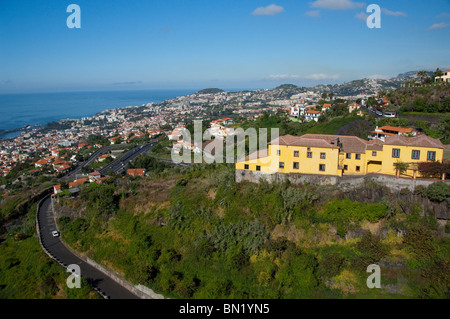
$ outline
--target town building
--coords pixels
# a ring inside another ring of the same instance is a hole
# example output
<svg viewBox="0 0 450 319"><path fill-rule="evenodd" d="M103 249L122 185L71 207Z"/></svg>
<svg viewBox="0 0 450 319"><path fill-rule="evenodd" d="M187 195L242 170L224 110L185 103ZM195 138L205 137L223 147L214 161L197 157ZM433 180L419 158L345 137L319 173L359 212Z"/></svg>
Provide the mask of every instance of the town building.
<svg viewBox="0 0 450 319"><path fill-rule="evenodd" d="M386 142L376 139L371 141L367 141L355 136L322 135L318 134L307 134L300 137L289 135L282 136L269 143L267 150L253 153L236 163L236 169L258 172L262 174L288 173L340 176L347 175L363 175L371 173L397 175L398 171L395 164L400 162L408 164L409 168L403 174L407 176L416 176L417 165L409 165L430 161L443 162L443 151L445 147L439 140L423 135L408 137L397 135L386 137Z"/></svg>
<svg viewBox="0 0 450 319"><path fill-rule="evenodd" d="M435 81L436 83L439 82L445 82L449 83L450 81L450 70L446 70L448 71L442 71L443 75L439 77L435 77Z"/></svg>
<svg viewBox="0 0 450 319"><path fill-rule="evenodd" d="M140 168L136 168L138 169L128 169L127 171L127 175L133 176L136 177L136 176L145 177L146 175L146 169Z"/></svg>
<svg viewBox="0 0 450 319"><path fill-rule="evenodd" d="M379 139L385 142L385 138L389 136L399 135L404 136L415 136L418 134L417 133L414 129L410 128L406 128L389 126L385 126L379 127L377 126L375 130L371 132L371 136L370 134L369 139Z"/></svg>

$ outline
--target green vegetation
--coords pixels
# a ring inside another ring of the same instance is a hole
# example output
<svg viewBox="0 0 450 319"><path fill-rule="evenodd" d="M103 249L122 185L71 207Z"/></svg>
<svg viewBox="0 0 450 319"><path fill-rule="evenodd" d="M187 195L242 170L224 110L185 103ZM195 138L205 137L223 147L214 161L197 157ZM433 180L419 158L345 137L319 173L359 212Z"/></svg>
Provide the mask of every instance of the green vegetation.
<svg viewBox="0 0 450 319"><path fill-rule="evenodd" d="M101 169L101 168L105 167L114 161L114 159L110 156L109 156L102 161L95 161L91 163L89 167L92 169L97 170Z"/></svg>
<svg viewBox="0 0 450 319"><path fill-rule="evenodd" d="M361 120L362 118L358 116L348 116L344 117L339 117L333 118L324 122L317 123L315 126L307 130L307 133L316 134L328 134L333 135L337 134L340 129L345 126L358 120ZM365 137L366 139L367 137L367 133Z"/></svg>
<svg viewBox="0 0 450 319"><path fill-rule="evenodd" d="M427 187L421 186L416 187L415 192L416 194L420 194L422 197L426 197L433 201L440 202L444 201L446 198L450 197L450 186L446 183L439 181L441 182L436 182L432 184Z"/></svg>
<svg viewBox="0 0 450 319"><path fill-rule="evenodd" d="M46 133L53 130L61 130L70 129L72 126L74 122L75 121L68 121L60 122L55 121L47 123L41 131L44 133Z"/></svg>
<svg viewBox="0 0 450 319"><path fill-rule="evenodd" d="M450 112L450 86L445 84L441 85L431 85L417 88L413 87L399 88L390 93L390 99L392 104L399 106L401 112L439 113L446 113Z"/></svg>
<svg viewBox="0 0 450 319"><path fill-rule="evenodd" d="M110 144L109 139L101 135L90 135L88 138L88 144L91 145L99 144L103 146L111 145Z"/></svg>
<svg viewBox="0 0 450 319"><path fill-rule="evenodd" d="M82 279L82 284L81 289L69 289L66 284L67 274L64 269L45 254L40 246L38 238L33 236L36 234L35 223L35 219L36 205L32 205L26 218L22 220L22 224L10 228L8 232L6 241L0 244L0 281L0 298L41 299L63 299L67 298L74 299L99 298L98 294L92 290L85 279Z"/></svg>
<svg viewBox="0 0 450 319"><path fill-rule="evenodd" d="M197 92L197 94L214 94L218 93L225 92L224 90L216 88L208 88Z"/></svg>
<svg viewBox="0 0 450 319"><path fill-rule="evenodd" d="M382 193L386 198L376 202L354 201L351 196L333 187L281 184L234 182L234 167L230 165L200 165L187 168L161 167L147 178L112 180L85 190L80 199L59 199L59 205L75 213L58 221L65 241L98 262L108 265L133 282L144 284L167 297L176 298L401 298L449 298L449 275L450 241L436 236L437 223L433 217L422 218L416 213L409 215L404 211L416 211L417 203L401 202L390 192L375 185L367 185L365 192ZM366 267L373 263L382 263L382 289L368 289ZM113 201L104 201L107 196ZM403 232L404 237L396 236Z"/></svg>

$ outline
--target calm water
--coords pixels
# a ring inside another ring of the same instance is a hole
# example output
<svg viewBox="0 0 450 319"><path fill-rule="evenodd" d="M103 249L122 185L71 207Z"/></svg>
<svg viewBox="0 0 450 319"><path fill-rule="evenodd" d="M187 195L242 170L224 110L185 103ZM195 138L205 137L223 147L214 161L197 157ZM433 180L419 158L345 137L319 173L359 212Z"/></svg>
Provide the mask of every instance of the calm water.
<svg viewBox="0 0 450 319"><path fill-rule="evenodd" d="M106 109L121 108L129 106L138 106L152 102L159 102L179 96L191 94L198 90L141 90L139 91L120 91L86 92L50 93L26 94L0 94L0 129L8 130L22 127L25 125L34 125L38 124L43 125L49 122L67 118L79 118L93 115ZM10 137L18 133L12 133Z"/></svg>

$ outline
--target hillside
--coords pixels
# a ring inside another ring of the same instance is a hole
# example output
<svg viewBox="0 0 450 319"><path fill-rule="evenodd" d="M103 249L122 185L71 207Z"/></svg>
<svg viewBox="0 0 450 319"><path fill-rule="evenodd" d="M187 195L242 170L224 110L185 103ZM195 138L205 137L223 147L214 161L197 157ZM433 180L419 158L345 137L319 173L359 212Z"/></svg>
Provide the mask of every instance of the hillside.
<svg viewBox="0 0 450 319"><path fill-rule="evenodd" d="M443 113L450 113L450 85L429 85L431 86L417 87L405 87L399 88L390 93L389 97L392 104L400 108L400 111L405 112Z"/></svg>
<svg viewBox="0 0 450 319"><path fill-rule="evenodd" d="M198 94L213 94L225 92L224 90L216 88L208 88L201 90L196 93Z"/></svg>
<svg viewBox="0 0 450 319"><path fill-rule="evenodd" d="M110 180L100 185L92 184L81 193L81 197L75 200L60 198L57 207L63 238L73 247L97 261L108 265L135 283L144 284L170 298L357 298L449 298L450 238L443 239L439 234L437 220L433 217L418 217L425 212L421 203L428 200L425 196L434 196L436 187L425 189L416 195L404 191L393 193L371 182L360 190L344 192L333 187L303 185L234 183L234 166L220 165L202 165L189 168L167 168L144 179L130 179ZM374 263L383 265L382 289L368 289L366 285L366 266Z"/></svg>

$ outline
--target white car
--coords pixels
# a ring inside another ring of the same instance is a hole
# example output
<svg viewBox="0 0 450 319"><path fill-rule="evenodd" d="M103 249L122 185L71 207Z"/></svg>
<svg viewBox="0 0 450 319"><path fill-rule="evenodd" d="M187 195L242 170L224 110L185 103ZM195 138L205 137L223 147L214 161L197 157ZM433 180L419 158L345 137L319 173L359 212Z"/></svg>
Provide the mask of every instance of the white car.
<svg viewBox="0 0 450 319"><path fill-rule="evenodd" d="M59 237L60 233L59 235L59 232L55 230L56 231L52 231L53 238L54 237Z"/></svg>

